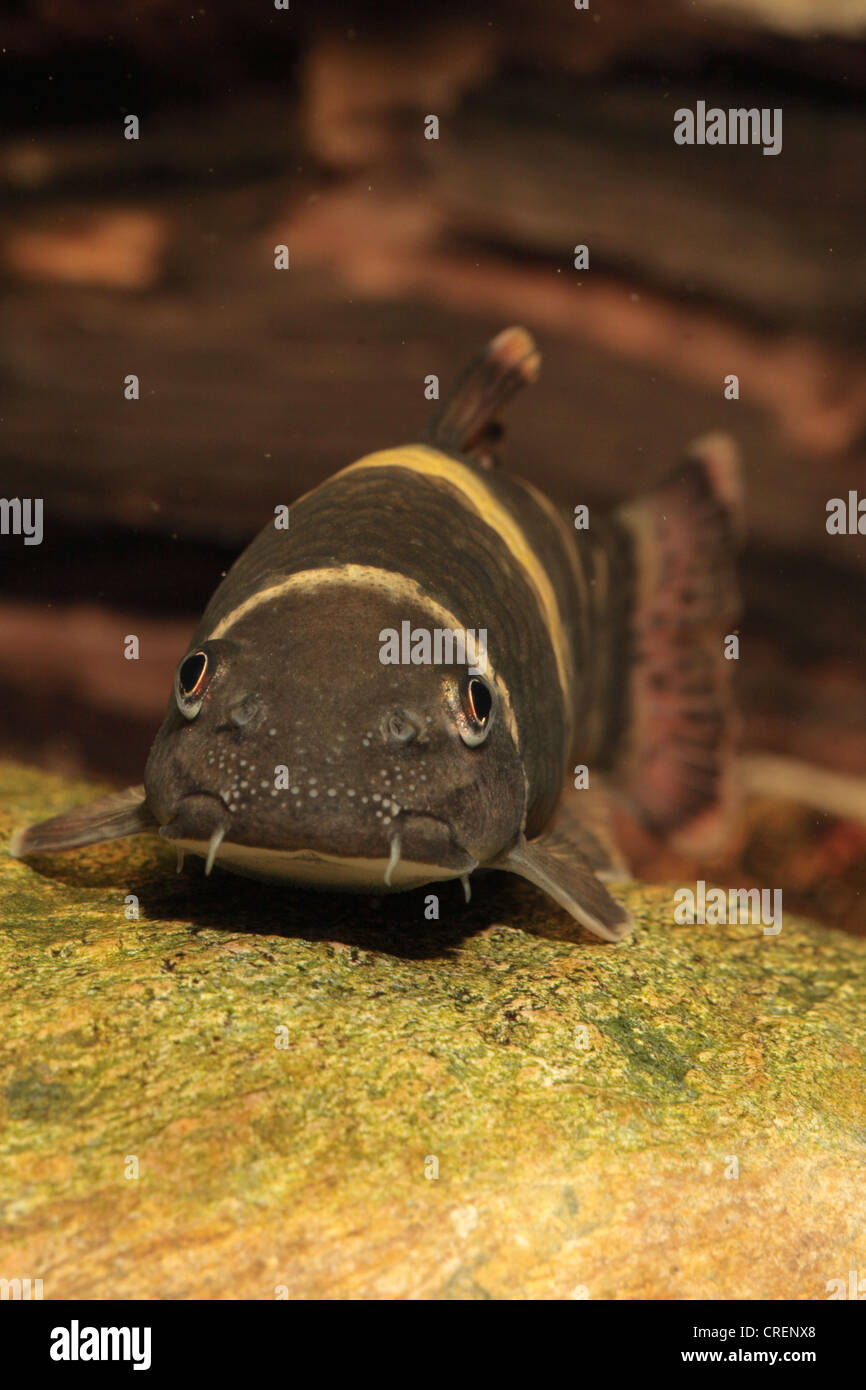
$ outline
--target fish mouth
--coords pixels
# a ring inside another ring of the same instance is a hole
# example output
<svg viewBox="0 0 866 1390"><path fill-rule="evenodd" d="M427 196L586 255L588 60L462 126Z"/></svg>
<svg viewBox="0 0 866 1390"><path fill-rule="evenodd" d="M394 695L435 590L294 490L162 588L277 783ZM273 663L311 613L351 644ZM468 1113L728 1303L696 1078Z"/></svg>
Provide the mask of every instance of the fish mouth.
<svg viewBox="0 0 866 1390"><path fill-rule="evenodd" d="M175 845L179 852L178 869L182 866L182 853L185 848L204 853L206 860L205 873L209 875L231 823L231 813L226 802L219 793L196 791L183 796L175 807L171 819L159 829L160 836ZM205 850L200 850L195 846L206 845Z"/></svg>
<svg viewBox="0 0 866 1390"><path fill-rule="evenodd" d="M433 877L459 877L465 880L478 866L478 862L456 838L449 822L434 814L403 808L395 818L393 828L388 838L389 854L383 877L385 885L390 888L405 859L419 866L426 865Z"/></svg>
<svg viewBox="0 0 866 1390"><path fill-rule="evenodd" d="M374 842L365 838L340 850L334 840L318 833L314 838L300 830L277 845L244 843L231 837L232 814L220 795L199 790L182 797L169 821L161 828L160 835L182 851L204 856L207 875L219 856L221 865L252 876L305 883L313 886L382 891L417 886L436 879L467 878L479 863L456 839L449 822L430 813L403 808L395 818L388 836Z"/></svg>
<svg viewBox="0 0 866 1390"><path fill-rule="evenodd" d="M161 826L160 834L164 839L172 840L186 837L194 827L199 829L210 821L214 828L220 822L227 828L231 820L231 812L226 801L219 793L202 790L196 790L181 797L174 807L169 817Z"/></svg>
<svg viewBox="0 0 866 1390"><path fill-rule="evenodd" d="M453 860L463 865L470 863L473 867L477 867L477 863L466 848L457 841L450 822L429 812L403 808L394 819L394 829L389 839L398 834L403 838L413 838L416 833L429 836L432 832L435 841L437 836L440 843L440 855L435 862L444 867Z"/></svg>

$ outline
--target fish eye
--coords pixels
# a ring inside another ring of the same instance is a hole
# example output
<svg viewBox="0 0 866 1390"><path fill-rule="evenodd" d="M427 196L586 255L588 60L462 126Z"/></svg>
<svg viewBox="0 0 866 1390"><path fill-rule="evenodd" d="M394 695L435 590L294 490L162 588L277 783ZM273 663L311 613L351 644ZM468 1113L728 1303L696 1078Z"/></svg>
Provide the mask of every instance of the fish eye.
<svg viewBox="0 0 866 1390"><path fill-rule="evenodd" d="M175 700L182 714L188 719L193 719L199 712L204 694L212 674L213 662L205 650L198 650L185 657L178 667L175 683Z"/></svg>
<svg viewBox="0 0 866 1390"><path fill-rule="evenodd" d="M448 692L449 700L456 719L459 734L463 742L471 747L480 745L486 738L493 721L494 709L494 692L489 683L479 676L468 676L456 687L451 687Z"/></svg>
<svg viewBox="0 0 866 1390"><path fill-rule="evenodd" d="M478 677L472 677L468 683L466 698L469 714L473 721L482 727L486 727L492 710L492 693L488 685Z"/></svg>

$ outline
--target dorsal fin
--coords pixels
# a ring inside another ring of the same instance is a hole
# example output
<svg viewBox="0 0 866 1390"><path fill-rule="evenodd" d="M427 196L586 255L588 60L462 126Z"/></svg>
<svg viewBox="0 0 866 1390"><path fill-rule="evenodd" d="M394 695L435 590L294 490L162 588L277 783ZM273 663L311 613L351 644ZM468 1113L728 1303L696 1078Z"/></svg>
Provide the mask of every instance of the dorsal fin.
<svg viewBox="0 0 866 1390"><path fill-rule="evenodd" d="M518 389L537 380L541 359L538 348L529 332L521 327L510 327L498 334L462 373L444 399L423 432L424 440L445 452L473 456L489 466L493 463L492 448L502 433L496 416Z"/></svg>

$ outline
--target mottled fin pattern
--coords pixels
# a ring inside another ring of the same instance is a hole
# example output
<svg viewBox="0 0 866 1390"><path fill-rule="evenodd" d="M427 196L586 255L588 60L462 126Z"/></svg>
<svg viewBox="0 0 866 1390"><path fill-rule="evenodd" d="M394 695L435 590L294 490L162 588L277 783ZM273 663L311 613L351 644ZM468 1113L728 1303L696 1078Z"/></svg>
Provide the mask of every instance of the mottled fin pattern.
<svg viewBox="0 0 866 1390"><path fill-rule="evenodd" d="M635 597L632 619L633 666L630 727L616 770L616 779L646 826L686 853L712 853L724 836L730 811L732 718L729 684L736 664L725 657L725 638L734 632L740 608L734 567L741 534L742 502L736 449L726 435L710 435L693 443L683 464L665 485L616 514L632 535L635 547Z"/></svg>
<svg viewBox="0 0 866 1390"><path fill-rule="evenodd" d="M434 415L424 432L425 441L447 453L469 455L488 466L493 463L493 447L502 433L496 416L520 388L535 381L540 369L540 353L530 334L522 327L511 327L498 334L461 375Z"/></svg>
<svg viewBox="0 0 866 1390"><path fill-rule="evenodd" d="M633 922L627 911L613 899L596 875L592 864L572 841L551 833L546 833L530 843L523 839L494 865L527 879L561 905L577 921L602 940L619 941L632 930Z"/></svg>
<svg viewBox="0 0 866 1390"><path fill-rule="evenodd" d="M157 830L157 824L146 804L144 786L137 786L79 807L16 833L9 844L9 853L15 858L25 858L72 849L99 842Z"/></svg>

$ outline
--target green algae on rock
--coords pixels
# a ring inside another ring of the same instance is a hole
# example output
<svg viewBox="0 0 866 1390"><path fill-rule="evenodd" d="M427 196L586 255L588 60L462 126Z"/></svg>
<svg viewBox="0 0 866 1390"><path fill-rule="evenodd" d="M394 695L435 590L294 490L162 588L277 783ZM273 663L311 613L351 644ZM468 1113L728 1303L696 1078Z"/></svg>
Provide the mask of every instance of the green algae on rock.
<svg viewBox="0 0 866 1390"><path fill-rule="evenodd" d="M459 884L441 888L439 922L424 920L425 891L378 900L268 888L191 864L182 876L158 840L121 842L27 866L0 852L2 1011L0 1034L0 1275L42 1277L45 1297L826 1298L828 1282L864 1265L866 942L787 918L776 938L747 926L675 926L672 888L619 888L636 920L635 936L613 947L565 927L565 916L528 886L490 875L465 907ZM2 845L19 825L55 812L95 791L9 765L0 769Z"/></svg>

